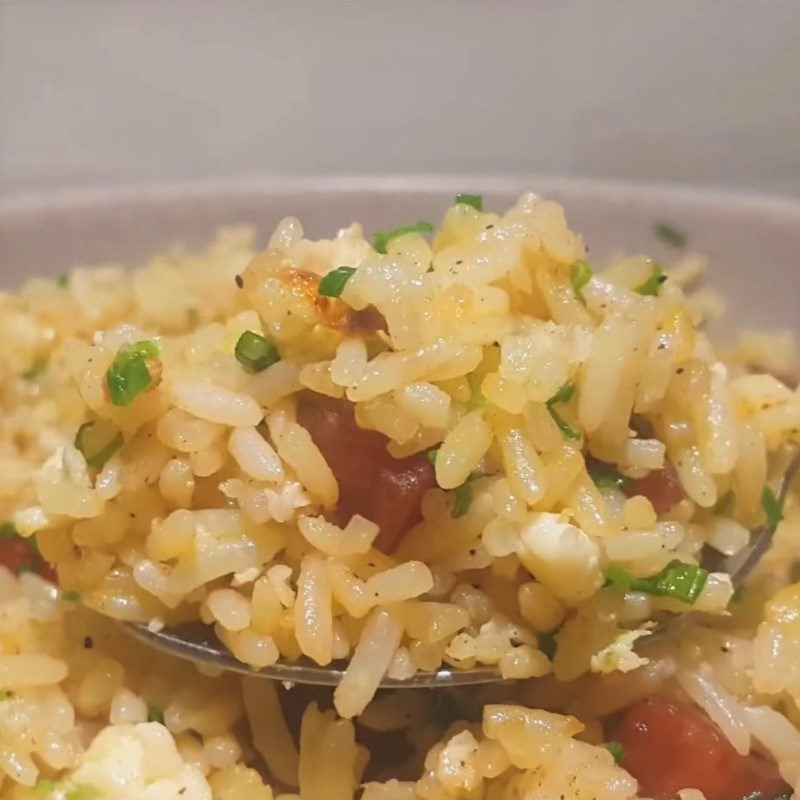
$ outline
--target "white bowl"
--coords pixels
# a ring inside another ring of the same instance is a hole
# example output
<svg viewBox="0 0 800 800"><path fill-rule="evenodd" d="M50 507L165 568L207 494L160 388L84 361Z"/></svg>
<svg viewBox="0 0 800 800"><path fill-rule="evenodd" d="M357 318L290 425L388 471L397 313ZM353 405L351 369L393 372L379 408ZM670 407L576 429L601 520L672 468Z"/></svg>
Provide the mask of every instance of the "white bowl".
<svg viewBox="0 0 800 800"><path fill-rule="evenodd" d="M310 237L329 236L352 220L361 220L369 231L420 219L436 221L457 192L482 192L487 208L503 210L527 189L563 202L572 227L584 234L591 260L599 263L612 254L646 252L664 261L676 255L654 235L654 223L666 222L688 233L691 251L707 255L712 268L708 280L730 303L725 329L751 327L800 329L796 305L800 294L800 202L754 195L726 194L691 188L548 178L493 178L473 177L276 179L79 191L16 199L0 204L0 283L11 287L32 274L56 274L76 264L110 262L136 264L153 252L179 242L194 247L208 241L219 224L254 223L264 239L282 216L298 215Z"/></svg>

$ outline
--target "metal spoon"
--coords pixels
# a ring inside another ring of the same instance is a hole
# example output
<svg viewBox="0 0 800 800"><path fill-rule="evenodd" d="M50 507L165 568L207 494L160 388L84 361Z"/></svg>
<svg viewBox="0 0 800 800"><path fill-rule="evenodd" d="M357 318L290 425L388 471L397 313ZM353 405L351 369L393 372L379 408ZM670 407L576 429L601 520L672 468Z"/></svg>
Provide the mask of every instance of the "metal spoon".
<svg viewBox="0 0 800 800"><path fill-rule="evenodd" d="M301 659L296 662L281 662L256 671L238 660L219 642L211 627L200 623L191 623L156 632L141 624L126 624L127 629L139 640L172 655L211 667L292 683L333 686L338 685L344 674L344 667L338 666L322 667L307 659ZM702 566L710 571L728 573L735 589L740 587L769 548L774 534L774 528L764 525L752 531L749 545L730 557L708 547L703 555ZM402 680L385 677L381 682L381 688L412 688L469 685L497 682L503 680L496 668L488 666L469 669L441 668L435 671L419 672L410 678ZM796 449L784 475L777 498L782 507L792 483L800 469L800 449Z"/></svg>

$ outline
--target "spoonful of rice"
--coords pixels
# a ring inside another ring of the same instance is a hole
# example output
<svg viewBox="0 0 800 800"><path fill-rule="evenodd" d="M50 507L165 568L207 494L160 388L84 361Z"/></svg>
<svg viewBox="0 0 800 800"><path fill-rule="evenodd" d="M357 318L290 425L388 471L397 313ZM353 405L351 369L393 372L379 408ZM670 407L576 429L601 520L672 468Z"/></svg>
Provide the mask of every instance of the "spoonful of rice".
<svg viewBox="0 0 800 800"><path fill-rule="evenodd" d="M140 624L128 624L128 629L139 640L177 657L190 660L211 669L232 671L290 683L337 686L337 707L342 714L349 706L351 696L355 709L362 704L360 698L371 697L378 688L406 688L458 686L496 682L502 680L500 672L495 666L460 668L450 667L427 671L411 671L408 677L386 675L399 644L399 634L388 622L388 614L382 612L370 618L348 663L334 666L320 666L305 658L292 662L280 661L257 671L235 658L217 638L211 627L200 623L192 623L169 629L154 630ZM796 449L787 466L777 494L765 487L763 502L767 516L766 523L752 531L748 545L729 557L709 547L705 547L700 567L694 567L695 573L723 573L729 575L734 589L740 587L770 547L776 528L782 517L782 508L790 487L800 469L800 449ZM630 588L637 590L654 579L637 579Z"/></svg>

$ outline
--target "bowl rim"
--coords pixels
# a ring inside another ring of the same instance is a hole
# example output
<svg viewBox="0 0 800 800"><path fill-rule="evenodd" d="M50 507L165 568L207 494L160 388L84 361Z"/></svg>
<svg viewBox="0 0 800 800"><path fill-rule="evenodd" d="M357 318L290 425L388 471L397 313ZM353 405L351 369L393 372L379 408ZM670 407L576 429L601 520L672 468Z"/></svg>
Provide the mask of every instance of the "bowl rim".
<svg viewBox="0 0 800 800"><path fill-rule="evenodd" d="M389 174L306 176L248 175L228 178L180 180L151 183L122 183L31 192L0 198L0 217L11 218L49 211L89 209L98 206L134 203L155 203L252 194L291 194L306 193L329 195L368 192L385 195L396 193L435 193L471 190L517 193L534 190L545 197L549 192L563 191L576 198L594 199L601 196L616 202L687 204L695 208L731 212L764 213L792 220L800 219L800 198L748 190L707 187L693 184L656 181L611 180L599 178L525 174L436 173L426 174Z"/></svg>

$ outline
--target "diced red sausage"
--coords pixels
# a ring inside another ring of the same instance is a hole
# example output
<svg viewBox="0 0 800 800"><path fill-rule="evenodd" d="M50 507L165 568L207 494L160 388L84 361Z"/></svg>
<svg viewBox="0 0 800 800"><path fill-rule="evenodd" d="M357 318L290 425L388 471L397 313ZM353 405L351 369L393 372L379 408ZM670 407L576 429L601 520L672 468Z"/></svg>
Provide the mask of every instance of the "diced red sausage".
<svg viewBox="0 0 800 800"><path fill-rule="evenodd" d="M758 792L767 800L791 790L782 779L776 766L766 759L755 755L740 755L706 714L699 708L652 696L627 711L609 738L620 742L626 750L620 764L639 781L639 794L657 800L674 800L680 790L690 788L702 790L707 800L740 800Z"/></svg>
<svg viewBox="0 0 800 800"><path fill-rule="evenodd" d="M643 478L628 481L624 489L625 494L629 497L637 495L644 495L652 504L654 509L658 515L666 513L675 505L685 498L685 494L675 469L671 464L667 463L665 467L651 472Z"/></svg>
<svg viewBox="0 0 800 800"><path fill-rule="evenodd" d="M0 564L15 574L25 571L34 571L53 583L57 578L55 568L43 560L31 541L19 535L15 535L0 539Z"/></svg>
<svg viewBox="0 0 800 800"><path fill-rule="evenodd" d="M381 531L374 545L385 553L393 552L406 532L421 519L421 502L425 491L435 486L434 470L423 452L400 460L393 458L386 449L388 439L380 433L362 429L356 424L353 405L347 401L307 393L301 397L298 407L298 420L308 431L333 471L340 488L340 497L333 520L344 526L355 513L377 523Z"/></svg>

